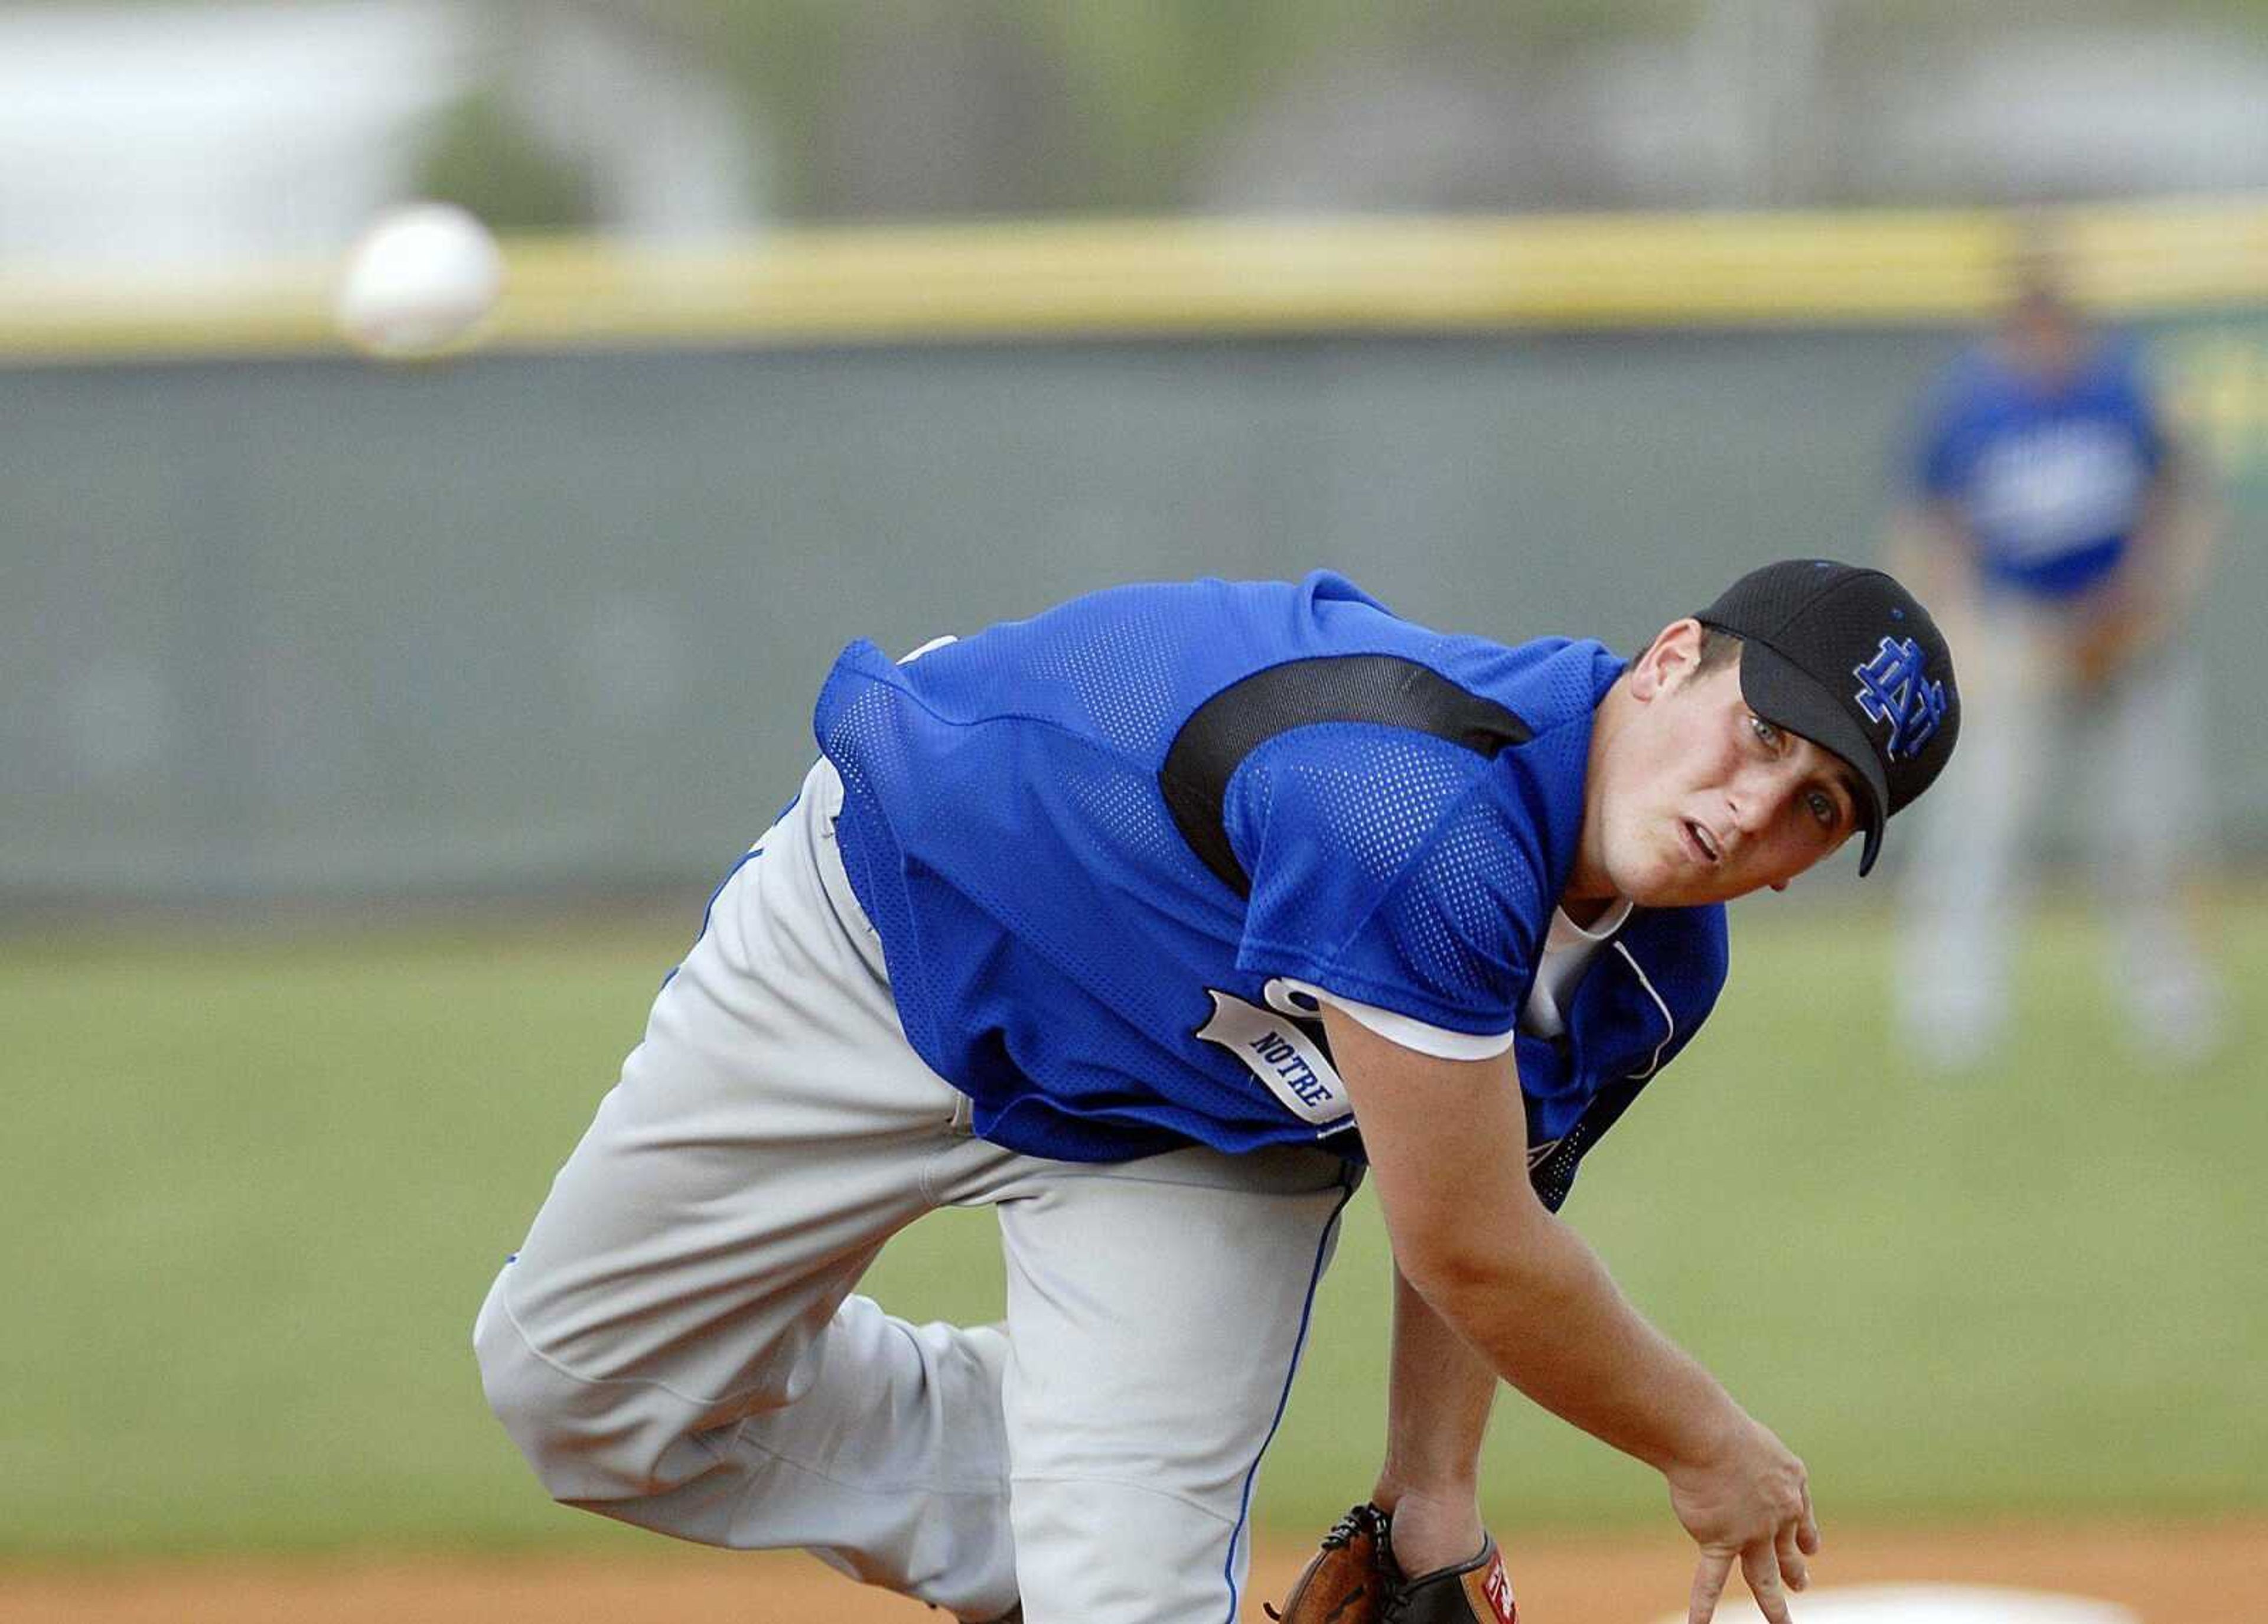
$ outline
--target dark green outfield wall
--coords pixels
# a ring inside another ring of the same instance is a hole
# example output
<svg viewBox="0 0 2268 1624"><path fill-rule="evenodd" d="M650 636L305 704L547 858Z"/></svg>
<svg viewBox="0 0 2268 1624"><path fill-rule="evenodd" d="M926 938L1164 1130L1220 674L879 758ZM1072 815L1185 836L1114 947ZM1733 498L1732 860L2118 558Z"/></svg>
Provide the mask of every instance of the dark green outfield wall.
<svg viewBox="0 0 2268 1624"><path fill-rule="evenodd" d="M905 647L1123 578L1343 569L1410 616L1507 637L1580 630L1627 647L1749 562L1797 550L1870 555L1877 548L1909 400L1957 342L1950 330L1756 331L496 356L423 371L320 359L0 371L0 896L17 901L373 896L700 881L764 825L809 758L808 705L828 658L854 635ZM2249 694L2251 628L2268 597L2268 318L2243 313L2158 328L2157 356L2213 445L2234 504L2231 543L2201 631L2213 663L2222 822L2237 848L2268 850L2268 714Z"/></svg>

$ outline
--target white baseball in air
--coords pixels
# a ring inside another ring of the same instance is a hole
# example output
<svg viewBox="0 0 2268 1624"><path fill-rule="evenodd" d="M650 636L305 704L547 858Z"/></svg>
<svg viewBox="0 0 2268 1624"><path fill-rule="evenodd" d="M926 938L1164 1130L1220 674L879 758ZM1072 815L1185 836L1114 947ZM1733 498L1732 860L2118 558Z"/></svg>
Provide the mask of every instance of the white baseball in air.
<svg viewBox="0 0 2268 1624"><path fill-rule="evenodd" d="M1793 1597L1791 1610L1800 1624L2140 1624L2136 1613L2123 1606L2088 1598L2010 1589L1930 1584L1860 1586L1808 1592ZM1727 1597L1714 1614L1718 1624L1762 1624L1763 1614L1751 1599ZM1661 1624L1683 1624L1687 1615L1683 1610L1662 1620Z"/></svg>
<svg viewBox="0 0 2268 1624"><path fill-rule="evenodd" d="M476 217L453 203L419 202L392 209L372 223L349 249L334 292L334 315L340 332L354 346L379 358L410 359L447 353L470 344L493 313L504 286L504 260L493 235Z"/></svg>

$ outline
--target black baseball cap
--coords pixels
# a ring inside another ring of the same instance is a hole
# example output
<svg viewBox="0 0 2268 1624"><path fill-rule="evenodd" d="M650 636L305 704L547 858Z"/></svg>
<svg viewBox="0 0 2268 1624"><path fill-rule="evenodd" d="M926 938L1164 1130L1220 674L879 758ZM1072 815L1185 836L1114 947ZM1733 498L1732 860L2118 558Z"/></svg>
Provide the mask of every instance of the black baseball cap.
<svg viewBox="0 0 2268 1624"><path fill-rule="evenodd" d="M1854 769L1864 789L1859 812L1866 834L1859 872L1867 874L1876 863L1886 820L1930 787L1949 758L1958 733L1959 704L1950 653L1933 618L1897 580L1883 571L1815 558L1770 563L1739 578L1695 619L1743 640L1739 672L1743 700L1756 716L1829 749Z"/></svg>

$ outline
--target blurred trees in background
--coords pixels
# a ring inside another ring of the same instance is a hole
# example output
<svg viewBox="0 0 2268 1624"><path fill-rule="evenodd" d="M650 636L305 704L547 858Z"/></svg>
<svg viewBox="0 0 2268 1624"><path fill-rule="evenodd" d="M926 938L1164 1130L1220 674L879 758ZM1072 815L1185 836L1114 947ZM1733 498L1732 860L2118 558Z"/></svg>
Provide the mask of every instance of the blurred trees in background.
<svg viewBox="0 0 2268 1624"><path fill-rule="evenodd" d="M1271 107L1355 77L1392 89L1396 70L1503 85L1526 84L1552 52L1631 32L1679 33L1693 8L1689 0L1549 0L1517 7L1472 0L1454 4L1382 7L1359 0L1157 0L1154 4L1065 6L1057 0L888 0L861 5L802 0L753 6L725 0L688 0L682 11L715 33L777 142L788 182L778 204L785 213L826 217L895 214L998 214L1071 208L1144 213L1203 206L1222 154Z"/></svg>
<svg viewBox="0 0 2268 1624"><path fill-rule="evenodd" d="M583 167L541 142L492 85L483 84L451 104L425 133L418 165L418 194L459 202L504 232L584 230L598 223L590 178Z"/></svg>
<svg viewBox="0 0 2268 1624"><path fill-rule="evenodd" d="M1073 5L1039 0L493 0L500 37L517 40L561 15L641 32L725 83L744 119L763 216L806 221L1302 209L1454 210L2036 202L2161 189L2209 190L2268 183L2268 0L2077 0L2051 9L1941 0L1468 0L1387 7L1354 0L1173 0ZM589 224L593 192L573 154L552 159L504 139L495 102L474 101L431 132L426 187L525 225Z"/></svg>

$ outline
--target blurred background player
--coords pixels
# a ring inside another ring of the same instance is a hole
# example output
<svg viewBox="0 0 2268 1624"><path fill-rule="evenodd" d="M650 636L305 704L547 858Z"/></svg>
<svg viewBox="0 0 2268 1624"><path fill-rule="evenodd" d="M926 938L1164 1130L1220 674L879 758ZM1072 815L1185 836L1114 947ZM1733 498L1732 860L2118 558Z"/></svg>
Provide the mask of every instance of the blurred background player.
<svg viewBox="0 0 2268 1624"><path fill-rule="evenodd" d="M1962 665L1970 707L1963 759L1931 808L1906 885L1898 1015L1913 1047L1940 1068L1977 1062L2005 1029L2011 1007L2009 953L2058 754L2074 756L2092 874L2105 910L2110 995L2137 1037L2154 1053L2196 1060L2218 1041L2219 1003L2210 970L2182 914L2183 872L2204 830L2200 662L2186 628L2207 570L2213 531L2194 468L2178 453L2133 342L2093 330L2074 302L2054 248L2036 240L2011 261L2011 298L1995 332L1955 361L1926 400L1908 504L1894 531L1892 564L1929 596Z"/></svg>

